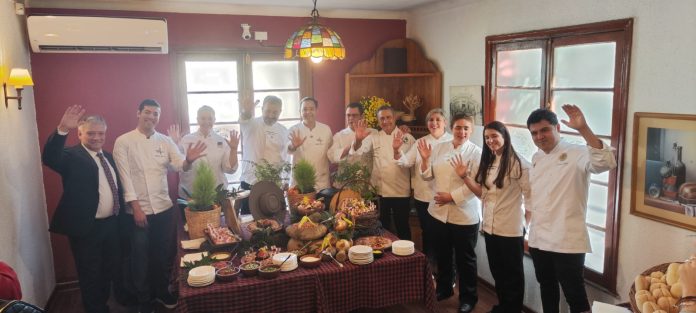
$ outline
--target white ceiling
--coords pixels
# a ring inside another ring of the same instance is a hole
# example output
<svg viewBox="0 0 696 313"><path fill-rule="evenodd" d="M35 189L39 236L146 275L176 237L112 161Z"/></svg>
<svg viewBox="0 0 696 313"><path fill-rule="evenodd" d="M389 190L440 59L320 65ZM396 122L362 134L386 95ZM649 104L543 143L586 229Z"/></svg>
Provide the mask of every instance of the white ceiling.
<svg viewBox="0 0 696 313"><path fill-rule="evenodd" d="M97 9L150 11L225 14L287 16L308 16L313 6L313 0L25 0L27 7L44 8ZM317 0L317 7L322 17L384 18L403 18L408 10L447 0Z"/></svg>

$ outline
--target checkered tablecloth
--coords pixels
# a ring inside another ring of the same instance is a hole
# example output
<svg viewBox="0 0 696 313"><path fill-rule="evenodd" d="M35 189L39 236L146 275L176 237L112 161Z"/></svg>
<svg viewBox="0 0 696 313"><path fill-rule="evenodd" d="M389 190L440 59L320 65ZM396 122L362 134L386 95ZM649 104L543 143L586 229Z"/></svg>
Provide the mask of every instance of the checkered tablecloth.
<svg viewBox="0 0 696 313"><path fill-rule="evenodd" d="M189 287L184 279L179 280L179 301L176 311L209 313L226 312L346 312L361 308L377 308L406 303L423 303L428 310L434 311L435 299L434 286L425 256L420 251L410 256L400 257L389 252L369 265L356 265L345 261L343 269L332 262L323 262L318 268L308 269L300 267L294 271L281 273L279 277L268 280L257 277L240 277L232 282L216 282L206 287ZM396 236L385 232L386 237L396 240ZM179 256L187 253L179 246ZM179 268L176 274L181 278L183 269Z"/></svg>

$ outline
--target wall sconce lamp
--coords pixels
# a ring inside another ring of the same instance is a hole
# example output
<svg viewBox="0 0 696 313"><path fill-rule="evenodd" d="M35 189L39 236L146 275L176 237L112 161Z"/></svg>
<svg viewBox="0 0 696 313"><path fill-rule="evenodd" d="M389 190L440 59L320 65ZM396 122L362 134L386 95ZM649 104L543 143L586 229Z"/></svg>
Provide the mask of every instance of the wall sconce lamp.
<svg viewBox="0 0 696 313"><path fill-rule="evenodd" d="M10 74L9 79L7 83L3 83L3 88L5 96L5 105L8 109L8 103L10 99L16 99L18 102L18 109L22 110L21 101L22 98L21 93L25 86L33 86L34 84L32 79L27 69L17 68L12 68ZM17 96L8 96L7 89L8 84L12 86L16 89Z"/></svg>

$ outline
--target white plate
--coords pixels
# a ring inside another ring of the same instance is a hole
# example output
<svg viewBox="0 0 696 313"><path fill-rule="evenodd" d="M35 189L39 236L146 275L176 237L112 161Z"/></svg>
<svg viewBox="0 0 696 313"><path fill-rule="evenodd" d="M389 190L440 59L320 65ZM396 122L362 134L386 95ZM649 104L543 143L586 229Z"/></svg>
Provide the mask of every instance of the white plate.
<svg viewBox="0 0 696 313"><path fill-rule="evenodd" d="M204 287L210 285L215 281L213 280L208 282L197 284L198 283L194 283L188 282L189 286L194 287Z"/></svg>
<svg viewBox="0 0 696 313"><path fill-rule="evenodd" d="M188 274L189 274L189 278L194 278L194 279L210 277L211 276L215 277L215 268L212 266L205 265L207 266L202 266L196 267L190 270Z"/></svg>
<svg viewBox="0 0 696 313"><path fill-rule="evenodd" d="M372 254L373 249L369 246L363 245L356 245L349 248L349 253L355 254L362 255Z"/></svg>

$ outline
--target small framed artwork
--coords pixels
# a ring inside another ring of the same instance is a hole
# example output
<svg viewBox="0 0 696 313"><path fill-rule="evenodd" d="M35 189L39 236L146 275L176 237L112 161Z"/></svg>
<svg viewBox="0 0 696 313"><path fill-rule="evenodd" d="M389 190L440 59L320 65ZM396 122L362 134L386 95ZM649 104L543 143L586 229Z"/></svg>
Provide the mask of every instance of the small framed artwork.
<svg viewBox="0 0 696 313"><path fill-rule="evenodd" d="M696 148L693 143L696 142L696 115L687 115L635 112L634 117L631 200L631 214L696 231L696 218L694 214L696 207Z"/></svg>
<svg viewBox="0 0 696 313"><path fill-rule="evenodd" d="M477 85L473 85L469 86L450 86L449 94L450 96L448 112L449 118L458 113L466 113L475 117L475 125L483 126L483 86Z"/></svg>

